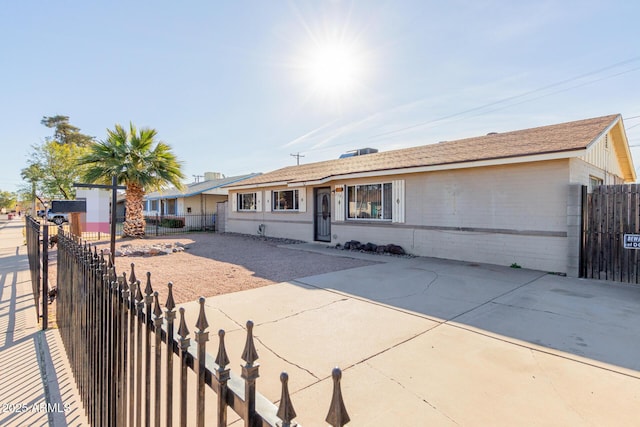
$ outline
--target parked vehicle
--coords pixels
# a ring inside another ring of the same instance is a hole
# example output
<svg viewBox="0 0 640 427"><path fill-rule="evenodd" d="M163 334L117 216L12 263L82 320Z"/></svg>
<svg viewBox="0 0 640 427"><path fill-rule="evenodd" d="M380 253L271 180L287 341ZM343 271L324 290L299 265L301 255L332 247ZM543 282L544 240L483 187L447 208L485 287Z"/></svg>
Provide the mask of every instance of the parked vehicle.
<svg viewBox="0 0 640 427"><path fill-rule="evenodd" d="M49 208L46 215L47 221L52 222L57 225L61 225L66 222L69 222L68 213L58 212L52 212Z"/></svg>

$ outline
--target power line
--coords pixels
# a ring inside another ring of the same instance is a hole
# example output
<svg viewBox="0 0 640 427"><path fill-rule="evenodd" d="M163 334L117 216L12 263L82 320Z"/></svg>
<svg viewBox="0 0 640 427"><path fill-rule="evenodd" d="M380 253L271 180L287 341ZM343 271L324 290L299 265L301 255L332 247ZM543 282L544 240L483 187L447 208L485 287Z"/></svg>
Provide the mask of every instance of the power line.
<svg viewBox="0 0 640 427"><path fill-rule="evenodd" d="M466 114L477 111L480 113L470 116L461 118L458 120L468 119L468 118L490 113L524 103L534 101L541 98L563 92L583 86L619 76L634 71L640 70L640 67L630 69L572 86L538 96L538 97L526 99L517 103L513 103L494 109L486 111L479 111L489 107L500 104L546 90L587 77L630 63L640 60L640 55L632 58L586 73L529 91L466 110L438 118L413 125L371 136L368 138L369 140L423 126ZM320 151L335 147L352 144L352 142L341 143L328 145L321 147L309 149L308 151ZM640 115L623 118L626 120L640 118ZM294 153L290 156L296 156Z"/></svg>
<svg viewBox="0 0 640 427"><path fill-rule="evenodd" d="M632 62L640 60L640 55L608 66L597 70L586 73L529 91L476 107L463 111L413 125L394 130L371 136L370 139L381 137L437 122L480 110L509 101L520 98L574 81ZM609 76L587 82L580 85L574 86L557 91L535 98L523 101L516 104L511 104L501 108L487 111L480 114L484 114L517 105L521 103L533 101L542 97L551 95L588 84L593 83L620 75L629 72L638 70L639 68L628 70Z"/></svg>

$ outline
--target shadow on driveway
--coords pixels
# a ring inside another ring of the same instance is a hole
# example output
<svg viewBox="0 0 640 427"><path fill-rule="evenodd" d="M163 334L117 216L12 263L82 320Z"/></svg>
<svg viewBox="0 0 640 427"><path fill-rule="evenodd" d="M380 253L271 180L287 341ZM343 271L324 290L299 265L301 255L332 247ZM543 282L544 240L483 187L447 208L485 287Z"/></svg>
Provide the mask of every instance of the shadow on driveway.
<svg viewBox="0 0 640 427"><path fill-rule="evenodd" d="M640 367L640 327L640 287L599 281L562 277L538 271L464 262L427 258L414 258L299 279L295 282L358 297L460 327L481 330L586 358L638 371Z"/></svg>

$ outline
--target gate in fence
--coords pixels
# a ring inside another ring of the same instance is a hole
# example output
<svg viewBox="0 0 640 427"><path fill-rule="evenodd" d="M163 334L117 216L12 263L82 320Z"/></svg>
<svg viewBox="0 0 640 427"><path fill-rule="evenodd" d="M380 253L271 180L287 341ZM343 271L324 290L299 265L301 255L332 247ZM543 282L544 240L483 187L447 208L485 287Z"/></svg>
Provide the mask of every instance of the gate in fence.
<svg viewBox="0 0 640 427"><path fill-rule="evenodd" d="M49 291L48 286L48 225L41 226L41 221L30 216L25 216L25 229L31 281L37 316L42 317L42 329L45 330L48 326L48 295Z"/></svg>
<svg viewBox="0 0 640 427"><path fill-rule="evenodd" d="M107 426L173 425L205 425L205 408L216 407L216 426L226 426L229 407L243 420L244 426L295 426L296 414L289 395L287 373L281 373L281 397L278 408L255 390L259 373L258 357L253 340L253 322L246 323L246 343L242 355L244 362L239 376L230 371L223 330L218 331L218 347L215 359L207 354L206 345L209 340L208 324L204 310L204 298L200 298L199 316L195 325L194 342L190 338L183 307L176 312L170 283L164 310L160 305L157 292L153 291L148 273L144 290L132 267L129 277L124 273L118 277L112 262L61 230L58 234L58 295L57 322L88 417L92 425ZM333 391L326 421L335 427L349 423L340 388L341 372L336 368L332 371ZM214 400L205 396L212 391L217 395ZM176 331L176 313L179 317Z"/></svg>
<svg viewBox="0 0 640 427"><path fill-rule="evenodd" d="M583 245L581 253L581 277L623 282L636 284L640 283L640 246L625 245L625 236L637 236L640 241L640 185L636 184L626 185L607 185L595 186L591 194L586 194L586 186L583 192Z"/></svg>

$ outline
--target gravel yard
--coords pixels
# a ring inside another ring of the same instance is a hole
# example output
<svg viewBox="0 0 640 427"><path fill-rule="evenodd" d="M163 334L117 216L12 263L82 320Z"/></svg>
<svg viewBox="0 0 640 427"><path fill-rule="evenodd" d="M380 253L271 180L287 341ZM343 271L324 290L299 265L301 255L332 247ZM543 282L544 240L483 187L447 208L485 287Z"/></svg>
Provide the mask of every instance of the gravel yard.
<svg viewBox="0 0 640 427"><path fill-rule="evenodd" d="M151 281L153 289L159 292L161 306L167 299L167 282L173 282L173 293L176 304L195 300L200 296L206 297L255 288L298 278L374 264L370 262L351 258L325 255L277 246L294 242L281 239L266 239L255 236L232 234L186 234L182 236L168 236L139 239L124 239L116 241L116 251L127 245L137 248L149 247L153 245L174 245L179 242L187 248L183 251L164 255L146 256L116 256L116 268L119 276L126 271L128 278L131 264L135 264L135 272L144 290L146 280L146 273L151 271ZM56 248L51 253L50 274L51 285L55 286L55 270ZM109 248L109 242L101 242L93 245L99 250Z"/></svg>

